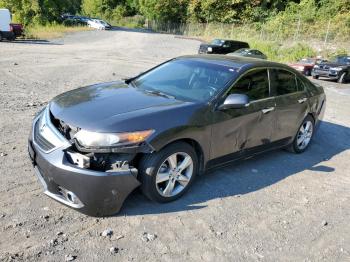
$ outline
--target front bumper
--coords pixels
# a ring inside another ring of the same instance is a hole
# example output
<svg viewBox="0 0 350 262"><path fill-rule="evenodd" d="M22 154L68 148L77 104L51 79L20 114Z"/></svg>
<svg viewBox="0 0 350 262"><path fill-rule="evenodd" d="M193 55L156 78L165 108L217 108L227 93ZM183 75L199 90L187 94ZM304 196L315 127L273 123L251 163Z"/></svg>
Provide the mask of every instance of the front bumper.
<svg viewBox="0 0 350 262"><path fill-rule="evenodd" d="M128 168L122 167L112 172L104 172L78 167L70 162L67 151L70 146L66 143L62 146L49 151L45 151L36 143L34 129L37 119L33 123L33 129L29 138L28 145L28 151L34 167L36 174L44 188L44 193L57 201L88 215L97 216L112 215L118 212L126 198L140 183L137 179L137 170L133 168Z"/></svg>
<svg viewBox="0 0 350 262"><path fill-rule="evenodd" d="M314 68L312 72L312 75L315 76L328 78L332 80L338 80L340 76L340 71L330 70L326 70L316 69Z"/></svg>

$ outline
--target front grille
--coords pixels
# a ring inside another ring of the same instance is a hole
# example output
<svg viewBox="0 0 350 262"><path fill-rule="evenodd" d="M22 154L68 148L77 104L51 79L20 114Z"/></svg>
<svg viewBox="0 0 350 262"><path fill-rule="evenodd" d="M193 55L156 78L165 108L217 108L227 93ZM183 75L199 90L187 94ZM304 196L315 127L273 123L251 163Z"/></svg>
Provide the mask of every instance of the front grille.
<svg viewBox="0 0 350 262"><path fill-rule="evenodd" d="M42 150L47 151L51 150L51 149L55 148L55 146L45 139L41 134L39 128L40 128L39 125L40 121L38 121L35 123L34 130L34 140L35 142Z"/></svg>

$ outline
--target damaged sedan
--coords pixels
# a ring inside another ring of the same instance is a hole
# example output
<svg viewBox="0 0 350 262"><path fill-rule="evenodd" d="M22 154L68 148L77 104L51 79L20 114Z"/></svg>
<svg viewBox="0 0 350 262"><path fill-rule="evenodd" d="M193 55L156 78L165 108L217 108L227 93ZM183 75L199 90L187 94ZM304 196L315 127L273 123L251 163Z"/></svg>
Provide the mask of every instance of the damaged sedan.
<svg viewBox="0 0 350 262"><path fill-rule="evenodd" d="M247 158L273 149L286 148L296 153L302 153L308 148L318 125L324 114L326 98L322 87L314 84L295 70L285 65L251 58L214 55L197 55L179 57L168 61L137 76L126 80L89 86L67 92L56 97L34 118L28 148L35 172L44 189L45 194L57 201L88 215L98 216L111 215L118 212L127 196L136 188L140 187L145 196L154 201L163 203L175 200L186 193L197 177L209 169L221 166L235 160Z"/></svg>

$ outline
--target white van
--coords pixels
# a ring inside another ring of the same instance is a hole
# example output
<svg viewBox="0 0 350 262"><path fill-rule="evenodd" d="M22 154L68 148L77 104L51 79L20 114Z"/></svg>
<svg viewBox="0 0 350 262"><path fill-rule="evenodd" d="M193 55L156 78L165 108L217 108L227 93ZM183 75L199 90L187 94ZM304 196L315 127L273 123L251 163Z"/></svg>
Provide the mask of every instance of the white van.
<svg viewBox="0 0 350 262"><path fill-rule="evenodd" d="M11 15L9 10L7 9L0 9L0 41L2 41L4 39L13 40L15 39L15 35L14 34L11 30L10 24L11 22Z"/></svg>

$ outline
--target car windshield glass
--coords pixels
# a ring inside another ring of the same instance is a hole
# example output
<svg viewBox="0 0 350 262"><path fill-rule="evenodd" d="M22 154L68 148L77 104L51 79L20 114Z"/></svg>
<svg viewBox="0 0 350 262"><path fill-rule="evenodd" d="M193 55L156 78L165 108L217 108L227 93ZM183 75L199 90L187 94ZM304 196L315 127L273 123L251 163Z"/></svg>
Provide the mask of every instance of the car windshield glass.
<svg viewBox="0 0 350 262"><path fill-rule="evenodd" d="M313 59L303 58L305 59L301 59L299 62L299 63L304 64L310 64L314 63L314 60Z"/></svg>
<svg viewBox="0 0 350 262"><path fill-rule="evenodd" d="M240 49L238 50L237 50L233 53L240 54L246 54L250 51L247 49Z"/></svg>
<svg viewBox="0 0 350 262"><path fill-rule="evenodd" d="M344 64L350 64L350 57L348 56L345 56L341 57L334 57L330 59L330 62Z"/></svg>
<svg viewBox="0 0 350 262"><path fill-rule="evenodd" d="M211 43L212 45L216 45L220 46L224 44L224 40L216 39L214 39Z"/></svg>
<svg viewBox="0 0 350 262"><path fill-rule="evenodd" d="M177 59L166 63L154 69L131 82L134 87L141 89L145 91L152 92L156 95L164 94L181 100L190 101L208 101L219 92L227 86L229 82L236 78L237 74L237 69L223 62L221 63L215 63L197 59Z"/></svg>

